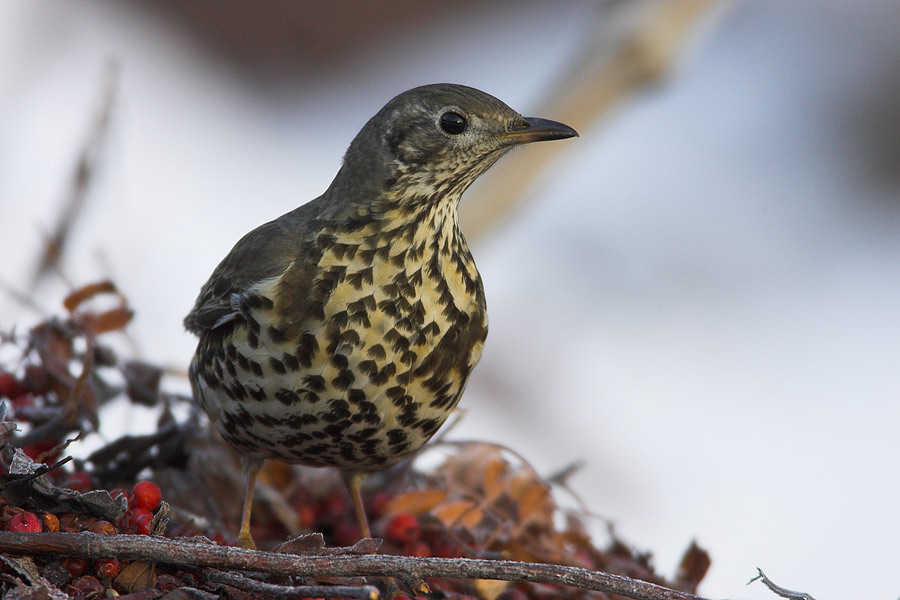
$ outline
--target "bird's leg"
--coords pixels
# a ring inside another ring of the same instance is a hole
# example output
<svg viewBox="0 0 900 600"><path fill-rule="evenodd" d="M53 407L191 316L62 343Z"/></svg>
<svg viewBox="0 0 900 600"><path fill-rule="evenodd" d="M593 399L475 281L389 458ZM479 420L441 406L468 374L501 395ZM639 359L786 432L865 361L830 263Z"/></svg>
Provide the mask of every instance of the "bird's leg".
<svg viewBox="0 0 900 600"><path fill-rule="evenodd" d="M242 516L241 529L237 542L240 547L248 549L255 549L256 547L250 532L250 521L256 476L262 464L262 460L257 458L242 458L241 461L243 471L246 477L246 485Z"/></svg>
<svg viewBox="0 0 900 600"><path fill-rule="evenodd" d="M370 538L371 536L362 500L361 491L362 484L367 474L360 471L346 471L342 470L341 474L352 500L359 525L362 538Z"/></svg>

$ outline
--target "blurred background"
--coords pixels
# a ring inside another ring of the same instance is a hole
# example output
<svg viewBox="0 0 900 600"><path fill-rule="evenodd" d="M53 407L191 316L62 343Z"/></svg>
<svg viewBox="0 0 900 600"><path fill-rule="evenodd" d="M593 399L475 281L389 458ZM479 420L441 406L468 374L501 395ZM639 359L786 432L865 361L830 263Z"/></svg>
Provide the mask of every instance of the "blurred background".
<svg viewBox="0 0 900 600"><path fill-rule="evenodd" d="M76 163L86 144L93 159L82 211L73 217L61 269L73 286L112 277L138 313L130 331L139 357L184 371L196 343L180 326L201 285L241 234L324 192L355 132L392 96L415 85L446 81L479 87L526 114L569 122L581 138L518 152L477 183L463 200L463 218L488 294L492 333L461 406L468 412L451 437L493 440L514 448L546 475L580 459L585 465L570 482L585 503L633 545L653 552L659 570L670 575L692 537L711 553L714 564L700 591L707 597L773 598L760 584L744 587L759 565L779 584L826 598L897 598L900 474L900 4L894 1L814 0L431 3L142 1L110 3L7 0L0 9L0 281L54 313L68 285L57 273L31 282L46 240L71 202ZM36 313L5 293L0 296L0 327L26 326ZM147 425L125 418L130 429Z"/></svg>

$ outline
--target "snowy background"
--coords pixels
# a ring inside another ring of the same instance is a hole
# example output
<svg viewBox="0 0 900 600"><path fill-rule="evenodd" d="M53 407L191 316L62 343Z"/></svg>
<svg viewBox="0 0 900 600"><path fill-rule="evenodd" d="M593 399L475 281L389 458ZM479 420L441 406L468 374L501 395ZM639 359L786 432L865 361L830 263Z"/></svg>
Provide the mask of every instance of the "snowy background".
<svg viewBox="0 0 900 600"><path fill-rule="evenodd" d="M714 564L700 592L707 597L773 598L761 585L743 586L759 565L777 582L821 599L899 597L900 473L900 2L770 0L723 3L709 12L664 83L629 98L567 146L530 192L523 208L472 244L488 293L491 330L483 359L461 404L468 414L452 436L495 440L517 449L545 475L581 457L587 465L571 482L593 511L613 521L622 537L654 552L659 570L671 574L692 537L711 553ZM394 94L416 85L447 80L482 88L528 115L571 65L605 9L591 2L440 5L428 11L413 3L408 21L382 26L371 13L320 29L354 36L340 48L314 35L296 54L240 63L160 4L9 1L0 4L0 279L14 285L27 282L43 242L68 194L74 162L89 131L107 59L116 58L122 71L112 121L86 212L79 219L63 269L76 285L110 276L132 300L137 313L132 332L142 358L184 369L195 345L180 323L212 269L243 233L323 192L338 168L342 153L360 126ZM2 296L0 328L35 316ZM45 309L56 311L65 286L58 282L37 290Z"/></svg>

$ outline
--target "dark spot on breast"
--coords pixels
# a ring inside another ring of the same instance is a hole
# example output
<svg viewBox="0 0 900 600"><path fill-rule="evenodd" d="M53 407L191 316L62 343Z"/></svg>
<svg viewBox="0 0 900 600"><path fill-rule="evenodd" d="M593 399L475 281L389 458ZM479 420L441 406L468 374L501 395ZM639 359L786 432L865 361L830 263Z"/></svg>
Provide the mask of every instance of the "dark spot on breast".
<svg viewBox="0 0 900 600"><path fill-rule="evenodd" d="M376 249L365 249L358 252L358 257L364 264L371 265L374 259Z"/></svg>
<svg viewBox="0 0 900 600"><path fill-rule="evenodd" d="M239 383L235 382L230 386L232 395L235 399L242 400L247 399L247 392L245 388Z"/></svg>
<svg viewBox="0 0 900 600"><path fill-rule="evenodd" d="M313 439L309 434L300 432L283 437L279 444L287 447L291 447L300 445Z"/></svg>
<svg viewBox="0 0 900 600"><path fill-rule="evenodd" d="M396 301L392 300L384 300L378 303L378 309L387 316L394 319L398 318L400 314Z"/></svg>
<svg viewBox="0 0 900 600"><path fill-rule="evenodd" d="M352 273L349 273L346 277L346 281L357 290L361 290L364 284L372 285L374 282L373 267L369 266Z"/></svg>
<svg viewBox="0 0 900 600"><path fill-rule="evenodd" d="M383 360L387 357L387 353L384 351L384 347L380 344L373 344L365 351L368 355L376 360Z"/></svg>
<svg viewBox="0 0 900 600"><path fill-rule="evenodd" d="M334 244L335 240L335 236L325 233L321 233L316 240L316 245L319 250L323 251L329 248Z"/></svg>
<svg viewBox="0 0 900 600"><path fill-rule="evenodd" d="M339 344L358 345L360 342L360 337L359 333L354 330L344 330L340 335L337 339L338 339Z"/></svg>
<svg viewBox="0 0 900 600"><path fill-rule="evenodd" d="M422 430L423 434L429 436L433 434L440 427L441 423L438 419L432 419L423 420L416 424L416 427Z"/></svg>
<svg viewBox="0 0 900 600"><path fill-rule="evenodd" d="M393 265L397 267L405 267L407 251L403 250L397 254L390 257L390 260Z"/></svg>
<svg viewBox="0 0 900 600"><path fill-rule="evenodd" d="M369 413L377 411L377 405L372 402L368 401L357 401L358 409L361 413Z"/></svg>
<svg viewBox="0 0 900 600"><path fill-rule="evenodd" d="M335 326L340 329L342 329L346 327L349 321L349 315L347 310L343 310L333 314L328 320L328 323Z"/></svg>
<svg viewBox="0 0 900 600"><path fill-rule="evenodd" d="M337 389L344 390L348 389L355 379L355 377L352 371L348 369L342 369L336 377L332 381L332 383Z"/></svg>
<svg viewBox="0 0 900 600"><path fill-rule="evenodd" d="M366 360L360 362L357 367L359 371L367 377L371 377L375 375L378 371L377 365L374 360Z"/></svg>
<svg viewBox="0 0 900 600"><path fill-rule="evenodd" d="M270 340L274 343L279 344L284 344L287 340L287 335L285 331L274 326L270 325L267 329L267 334Z"/></svg>
<svg viewBox="0 0 900 600"><path fill-rule="evenodd" d="M310 390L299 390L299 394L302 400L311 404L317 403L320 399L318 394Z"/></svg>
<svg viewBox="0 0 900 600"><path fill-rule="evenodd" d="M282 404L286 406L290 406L300 401L300 398L298 394L292 390L284 388L279 388L275 393L275 399Z"/></svg>
<svg viewBox="0 0 900 600"><path fill-rule="evenodd" d="M247 341L251 348L256 349L259 345L259 340L257 335L252 331L247 331Z"/></svg>
<svg viewBox="0 0 900 600"><path fill-rule="evenodd" d="M294 429L300 429L306 426L317 424L319 420L316 416L308 413L295 413L290 415L287 420L287 425Z"/></svg>
<svg viewBox="0 0 900 600"><path fill-rule="evenodd" d="M299 362L296 356L289 353L283 353L281 359L286 368L291 371L295 371L299 370L300 366Z"/></svg>
<svg viewBox="0 0 900 600"><path fill-rule="evenodd" d="M278 374L286 374L286 368L284 364L280 361L274 357L269 358L269 365L274 372Z"/></svg>
<svg viewBox="0 0 900 600"><path fill-rule="evenodd" d="M326 384L324 377L320 375L307 375L303 377L303 382L306 387L312 391L321 392L325 390Z"/></svg>
<svg viewBox="0 0 900 600"><path fill-rule="evenodd" d="M334 438L338 438L342 436L343 432L353 424L349 419L345 419L338 422L330 424L324 428L324 432L328 435Z"/></svg>
<svg viewBox="0 0 900 600"><path fill-rule="evenodd" d="M328 423L336 423L348 419L351 415L347 402L341 399L333 399L328 401L329 411L322 416L323 420Z"/></svg>
<svg viewBox="0 0 900 600"><path fill-rule="evenodd" d="M406 441L407 435L405 431L401 429L393 429L389 431L388 430L387 434L388 444L395 445Z"/></svg>
<svg viewBox="0 0 900 600"><path fill-rule="evenodd" d="M402 413L397 419L399 424L404 427L410 427L418 421L416 413Z"/></svg>

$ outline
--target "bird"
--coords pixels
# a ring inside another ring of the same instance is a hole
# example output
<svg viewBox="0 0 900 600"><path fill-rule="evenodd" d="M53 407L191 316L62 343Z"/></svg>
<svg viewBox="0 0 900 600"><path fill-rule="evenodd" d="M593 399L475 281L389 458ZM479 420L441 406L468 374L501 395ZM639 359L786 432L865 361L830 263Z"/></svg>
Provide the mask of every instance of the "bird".
<svg viewBox="0 0 900 600"><path fill-rule="evenodd" d="M524 144L575 137L579 134L567 125L547 119L524 117L494 96L474 88L455 84L431 84L408 90L388 101L354 137L329 188L320 196L246 233L213 271L183 325L200 339L188 370L193 396L220 434L240 456L246 484L238 545L255 548L249 528L256 475L266 458L315 467L337 467L347 485L362 537L371 537L360 491L365 474L385 469L415 453L432 437L456 406L483 349L488 330L486 300L481 277L459 224L457 208L464 191L510 149Z"/></svg>

